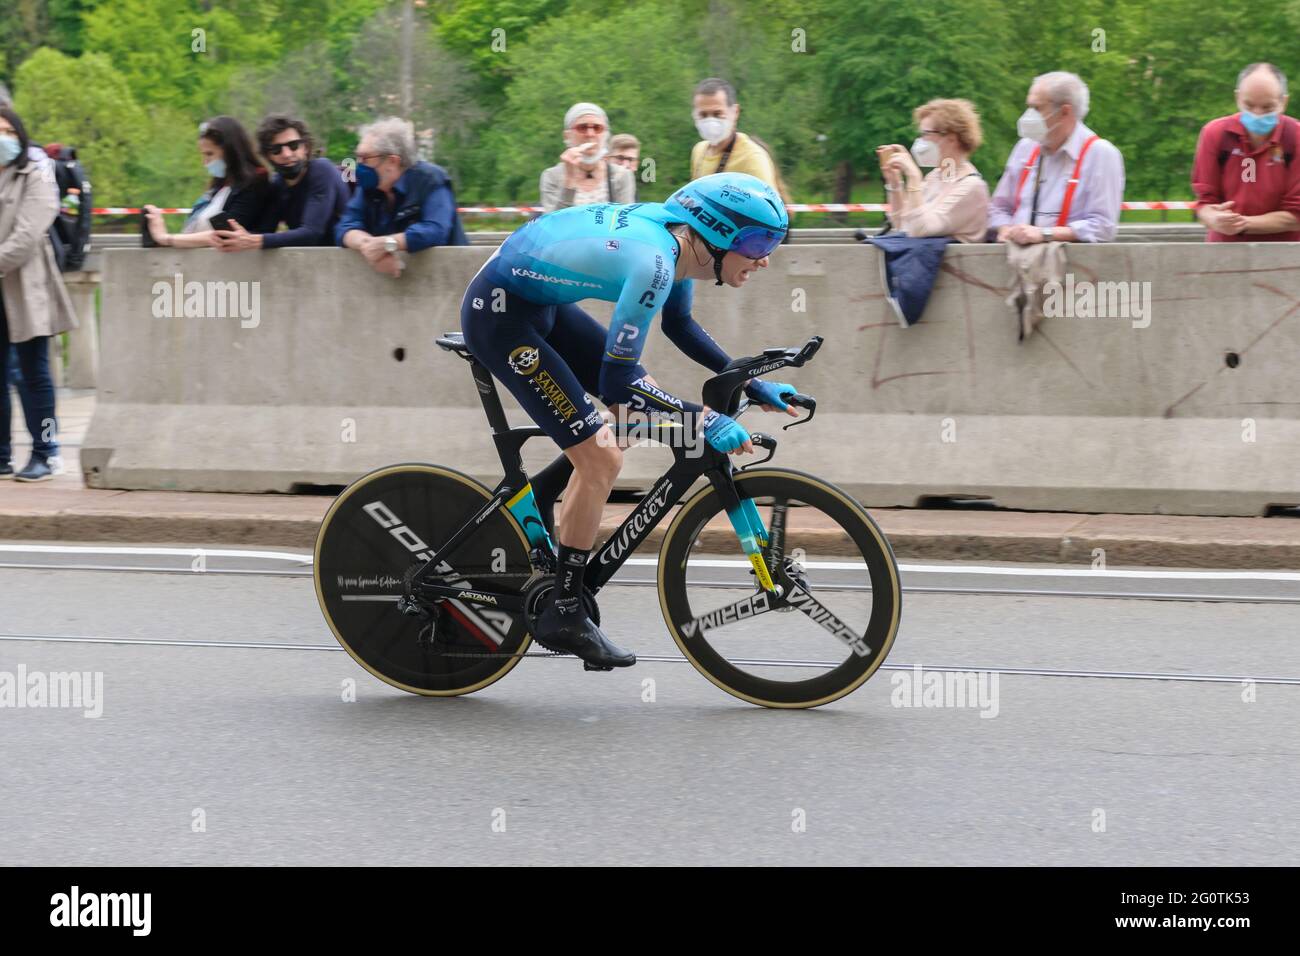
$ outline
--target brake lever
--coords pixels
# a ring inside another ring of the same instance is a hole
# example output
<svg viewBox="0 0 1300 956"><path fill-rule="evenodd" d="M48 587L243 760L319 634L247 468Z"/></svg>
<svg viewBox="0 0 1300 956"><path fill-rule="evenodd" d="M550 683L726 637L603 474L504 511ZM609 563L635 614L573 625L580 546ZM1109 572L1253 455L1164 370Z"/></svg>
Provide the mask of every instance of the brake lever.
<svg viewBox="0 0 1300 956"><path fill-rule="evenodd" d="M765 433L756 432L751 434L750 439L755 448L763 448L769 451L765 458L752 462L737 470L739 473L765 463L774 456L777 446L777 439Z"/></svg>
<svg viewBox="0 0 1300 956"><path fill-rule="evenodd" d="M795 393L785 400L787 404L809 409L809 415L800 418L796 421L782 427L785 430L809 422L814 417L817 404L816 399L811 396L799 393Z"/></svg>

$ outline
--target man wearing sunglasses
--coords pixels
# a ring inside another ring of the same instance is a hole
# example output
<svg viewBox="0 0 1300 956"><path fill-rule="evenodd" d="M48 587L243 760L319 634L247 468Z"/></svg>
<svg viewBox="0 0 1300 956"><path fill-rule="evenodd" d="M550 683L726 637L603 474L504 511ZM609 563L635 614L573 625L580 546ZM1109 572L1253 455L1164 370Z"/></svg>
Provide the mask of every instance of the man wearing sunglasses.
<svg viewBox="0 0 1300 956"><path fill-rule="evenodd" d="M304 121L281 114L272 114L263 119L256 133L259 150L275 172L270 185L270 195L263 218L249 230L242 224L233 221L231 230L215 230L215 239L220 249L227 252L297 246L333 245L333 229L348 202L348 191L336 166L325 158L312 158L315 143ZM282 223L286 230L278 231Z"/></svg>
<svg viewBox="0 0 1300 956"><path fill-rule="evenodd" d="M741 288L786 236L789 215L774 188L746 173L722 173L700 178L679 189L663 203L593 204L550 212L513 232L471 282L461 304L462 327L468 347L564 452L565 457L532 477L537 500L555 500L547 491L573 473L564 496L554 602L541 613L535 638L544 646L572 652L594 667L629 666L636 656L612 644L581 608L583 571L595 541L603 509L622 464L623 451L587 394L595 395L617 413L631 412L679 423L687 436L701 435L716 450L729 454L754 451L750 435L734 419L663 391L638 361L656 314L662 310L661 328L685 355L716 373L731 361L728 355L691 316L692 279L714 279L716 284ZM797 391L792 386L752 379L746 387L748 397L766 410L797 414L782 398ZM615 303L608 329L577 305L586 298Z"/></svg>

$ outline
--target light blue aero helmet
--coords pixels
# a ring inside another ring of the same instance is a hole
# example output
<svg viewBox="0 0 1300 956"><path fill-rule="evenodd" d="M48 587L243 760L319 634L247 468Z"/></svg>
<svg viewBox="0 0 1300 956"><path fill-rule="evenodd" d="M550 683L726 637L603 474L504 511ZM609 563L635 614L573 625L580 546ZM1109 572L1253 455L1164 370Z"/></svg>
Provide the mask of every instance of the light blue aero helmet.
<svg viewBox="0 0 1300 956"><path fill-rule="evenodd" d="M665 201L664 208L673 219L688 224L703 238L713 251L715 276L721 285L721 262L727 251L734 251L747 258L760 259L771 254L781 243L788 231L789 219L782 199L773 187L754 176L744 173L724 172L701 177L680 188Z"/></svg>

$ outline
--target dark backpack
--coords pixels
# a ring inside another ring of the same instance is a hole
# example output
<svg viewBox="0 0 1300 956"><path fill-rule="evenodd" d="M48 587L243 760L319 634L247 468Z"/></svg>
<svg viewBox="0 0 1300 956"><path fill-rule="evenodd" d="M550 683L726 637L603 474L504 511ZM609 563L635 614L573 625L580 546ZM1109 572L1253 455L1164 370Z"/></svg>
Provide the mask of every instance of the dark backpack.
<svg viewBox="0 0 1300 956"><path fill-rule="evenodd" d="M1297 146L1297 128L1300 124L1289 117L1283 116L1278 119L1282 126L1280 138L1285 166L1289 168L1296 152ZM1232 130L1225 128L1220 139L1218 157L1218 165L1222 170L1235 147L1244 145L1242 139Z"/></svg>
<svg viewBox="0 0 1300 956"><path fill-rule="evenodd" d="M61 272L78 271L83 267L90 245L93 200L91 184L82 165L78 161L75 147L62 146L52 153L48 147L46 151L50 158L59 192L60 211L49 231ZM69 202L69 196L75 197Z"/></svg>

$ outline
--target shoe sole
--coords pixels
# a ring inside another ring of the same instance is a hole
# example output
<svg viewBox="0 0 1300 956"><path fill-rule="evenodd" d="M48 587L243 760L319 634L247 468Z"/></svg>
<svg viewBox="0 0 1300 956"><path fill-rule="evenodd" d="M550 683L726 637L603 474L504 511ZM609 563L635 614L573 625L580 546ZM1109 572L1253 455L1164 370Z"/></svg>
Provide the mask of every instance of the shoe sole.
<svg viewBox="0 0 1300 956"><path fill-rule="evenodd" d="M36 478L26 478L19 476L14 476L14 480L17 482L26 483L33 483L52 480L54 476L52 475L47 475Z"/></svg>

